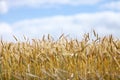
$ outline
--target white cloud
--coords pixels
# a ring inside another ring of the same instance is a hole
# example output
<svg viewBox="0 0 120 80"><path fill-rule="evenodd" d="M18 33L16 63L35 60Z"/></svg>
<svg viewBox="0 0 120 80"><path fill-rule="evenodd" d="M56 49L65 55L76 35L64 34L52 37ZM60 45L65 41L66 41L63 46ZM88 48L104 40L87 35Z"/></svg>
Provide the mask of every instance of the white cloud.
<svg viewBox="0 0 120 80"><path fill-rule="evenodd" d="M0 23L0 34L8 34L12 33L12 29L10 25L6 23Z"/></svg>
<svg viewBox="0 0 120 80"><path fill-rule="evenodd" d="M102 0L18 0L20 1L16 0L12 0L11 4L17 6L37 6L50 5L55 5L62 4L75 5L82 5L89 4L87 5L95 4L101 1ZM10 3L11 0L8 2Z"/></svg>
<svg viewBox="0 0 120 80"><path fill-rule="evenodd" d="M94 29L101 35L113 34L115 36L120 37L120 32L119 34L120 27L120 23L119 16L120 18L120 13L112 12L100 12L96 13L93 13L79 14L68 16L57 16L45 18L41 18L28 20L24 20L16 22L12 24L9 24L12 26L8 26L10 25L5 23L0 23L0 32L9 34L10 33L12 32L12 36L13 34L16 35L18 37L23 37L23 35L25 35L30 38L36 37L40 37L44 35L44 34L48 34L48 33L55 37L59 37L62 33L69 34L73 37L79 37L84 34L84 33L89 32L93 29Z"/></svg>
<svg viewBox="0 0 120 80"><path fill-rule="evenodd" d="M59 5L73 5L71 6L75 5L73 6L78 5L92 5L100 2L102 0L0 0L0 13L4 13L9 12L7 11L11 8L22 7L28 6L26 7L31 7L42 8L40 7L44 8L42 7L46 8L47 6L47 8L52 7L57 7Z"/></svg>
<svg viewBox="0 0 120 80"><path fill-rule="evenodd" d="M102 8L114 10L120 10L120 1L114 1L101 5Z"/></svg>
<svg viewBox="0 0 120 80"><path fill-rule="evenodd" d="M16 22L13 24L12 25L14 32L14 34L21 36L23 35L27 35L29 37L42 36L43 34L47 34L49 33L53 35L53 36L57 36L63 33L69 34L74 37L76 36L80 36L80 34L84 34L83 33L91 31L91 29L94 29L101 35L114 34L112 35L118 36L120 37L119 31L120 29L120 23L119 16L120 18L120 13L110 12L100 12L98 13L93 13L89 14L91 13L83 14L78 14L70 16L57 16L46 18L39 19L25 20L17 22Z"/></svg>
<svg viewBox="0 0 120 80"><path fill-rule="evenodd" d="M8 5L6 1L7 0L0 0L0 14L3 14L7 12L8 10Z"/></svg>

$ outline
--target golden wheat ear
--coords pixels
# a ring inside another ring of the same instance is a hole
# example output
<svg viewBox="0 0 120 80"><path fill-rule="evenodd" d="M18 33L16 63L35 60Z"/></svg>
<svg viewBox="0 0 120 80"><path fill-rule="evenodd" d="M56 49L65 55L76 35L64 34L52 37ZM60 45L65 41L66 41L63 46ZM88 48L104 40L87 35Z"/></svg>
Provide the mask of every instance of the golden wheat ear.
<svg viewBox="0 0 120 80"><path fill-rule="evenodd" d="M23 36L23 37L27 42L25 41L21 42L17 37L13 35L13 38L18 42L5 42L1 37L0 46L0 79L3 80L84 80L120 80L120 40L115 40L115 39L111 34L110 36L98 37L98 35L94 30L92 34L94 34L95 40L91 40L92 37L88 34L90 33L85 34L82 40L75 39L71 38L66 38L68 37L63 34L61 35L58 40L54 41L53 40L49 33L46 37L44 34L41 40L35 39L31 39L29 42L27 39L27 37ZM95 41L99 39L97 38L102 38L98 40L100 41L98 42Z"/></svg>

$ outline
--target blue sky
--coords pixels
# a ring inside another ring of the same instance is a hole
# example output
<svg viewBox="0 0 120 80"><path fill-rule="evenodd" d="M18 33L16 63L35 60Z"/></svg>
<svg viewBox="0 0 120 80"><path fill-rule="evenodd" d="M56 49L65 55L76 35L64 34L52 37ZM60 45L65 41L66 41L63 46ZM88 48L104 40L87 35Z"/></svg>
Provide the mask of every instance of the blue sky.
<svg viewBox="0 0 120 80"><path fill-rule="evenodd" d="M114 36L119 38L120 36L119 29L120 31L120 0L0 0L0 36L7 40L11 40L13 39L12 35L14 35L20 38L24 37L22 36L24 35L30 38L39 38L43 35L49 34L48 33L55 37L59 37L62 33L68 34L72 37L76 37L79 38L81 34L82 35L87 32L91 32L92 29L94 29L101 35L106 35L113 34Z"/></svg>

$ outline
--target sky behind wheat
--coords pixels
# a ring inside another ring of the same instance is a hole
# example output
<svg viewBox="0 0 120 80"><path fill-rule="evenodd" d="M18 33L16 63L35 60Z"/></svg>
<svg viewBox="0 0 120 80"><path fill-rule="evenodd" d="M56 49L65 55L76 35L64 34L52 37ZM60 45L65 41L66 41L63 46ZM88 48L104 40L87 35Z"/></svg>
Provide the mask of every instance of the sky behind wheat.
<svg viewBox="0 0 120 80"><path fill-rule="evenodd" d="M79 38L80 36L87 32L91 32L94 28L99 35L106 35L113 34L114 36L119 38L120 36L120 31L119 33L120 27L120 0L0 0L0 36L7 40L12 40L13 38L12 36L14 35L20 38L24 37L22 36L24 35L30 38L40 38L43 34L48 35L46 34L50 34L54 37L58 37L63 33L70 35L71 37L75 37Z"/></svg>

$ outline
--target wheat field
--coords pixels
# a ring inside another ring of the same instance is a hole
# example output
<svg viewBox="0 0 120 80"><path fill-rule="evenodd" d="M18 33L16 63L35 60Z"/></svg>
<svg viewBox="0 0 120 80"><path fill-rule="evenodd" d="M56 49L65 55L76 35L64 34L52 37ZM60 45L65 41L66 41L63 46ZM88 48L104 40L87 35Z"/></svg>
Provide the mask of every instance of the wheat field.
<svg viewBox="0 0 120 80"><path fill-rule="evenodd" d="M48 36L44 36L40 39L36 39L28 40L25 36L24 39L27 40L23 42L18 40L15 36L12 37L14 37L16 41L14 42L8 42L1 40L0 43L0 80L120 80L120 41L119 39L115 39L112 35L108 36L100 37L93 30L94 39L91 39L89 33L85 34L81 40L69 38L62 34L59 38L60 39L54 40L49 34Z"/></svg>

